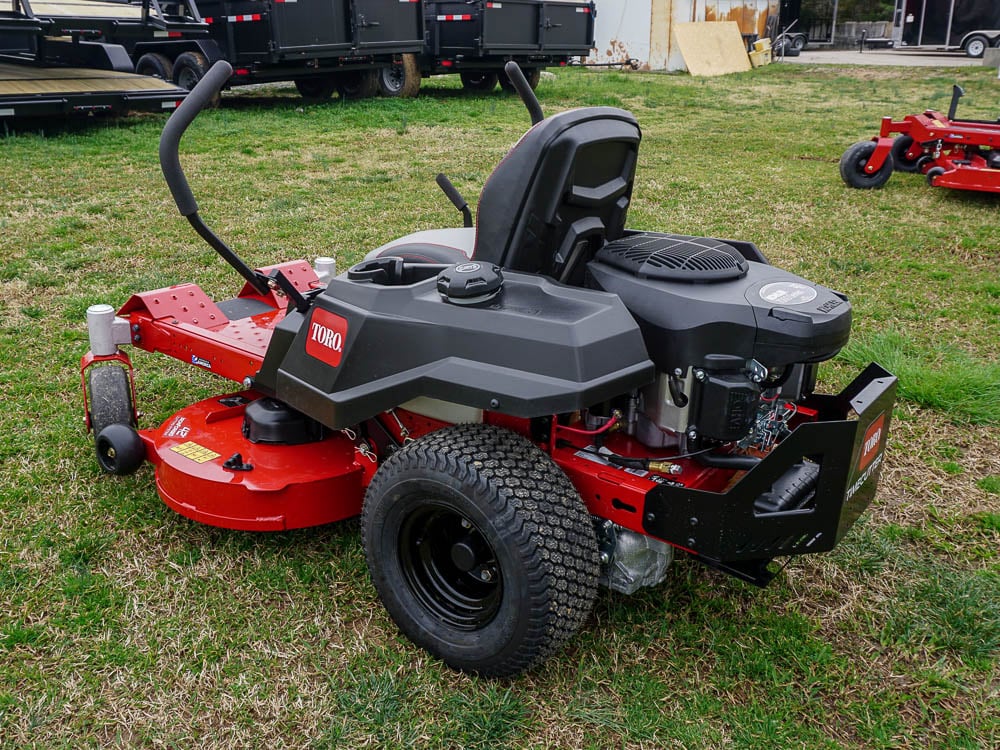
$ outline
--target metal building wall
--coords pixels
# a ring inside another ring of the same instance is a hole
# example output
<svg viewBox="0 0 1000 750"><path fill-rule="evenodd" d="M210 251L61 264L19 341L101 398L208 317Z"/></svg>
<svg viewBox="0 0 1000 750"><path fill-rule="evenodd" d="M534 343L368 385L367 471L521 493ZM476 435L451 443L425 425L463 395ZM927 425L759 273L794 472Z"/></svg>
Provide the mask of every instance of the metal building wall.
<svg viewBox="0 0 1000 750"><path fill-rule="evenodd" d="M737 21L743 33L764 35L764 26L768 13L778 15L780 0L598 0L595 32L596 52L591 62L618 62L630 58L638 59L642 68L649 70L685 70L685 65L671 34L672 25L676 23L715 21Z"/></svg>

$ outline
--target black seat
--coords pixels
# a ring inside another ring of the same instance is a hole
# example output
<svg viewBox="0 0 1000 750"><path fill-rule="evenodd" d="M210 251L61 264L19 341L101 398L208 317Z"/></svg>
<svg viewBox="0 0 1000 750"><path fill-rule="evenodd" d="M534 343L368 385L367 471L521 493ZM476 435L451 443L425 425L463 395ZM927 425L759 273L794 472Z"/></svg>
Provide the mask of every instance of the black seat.
<svg viewBox="0 0 1000 750"><path fill-rule="evenodd" d="M547 275L566 283L575 284L581 281L585 265L605 242L619 238L623 234L633 183L641 132L634 117L622 109L607 107L575 109L549 117L532 127L503 159L485 183L478 204L474 258L510 269Z"/></svg>

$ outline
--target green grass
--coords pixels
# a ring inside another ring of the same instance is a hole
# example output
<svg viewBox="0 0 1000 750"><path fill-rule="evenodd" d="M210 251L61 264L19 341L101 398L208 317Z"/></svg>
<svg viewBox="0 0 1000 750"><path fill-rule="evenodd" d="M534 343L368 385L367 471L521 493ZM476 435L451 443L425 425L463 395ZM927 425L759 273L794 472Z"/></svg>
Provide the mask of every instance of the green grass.
<svg viewBox="0 0 1000 750"><path fill-rule="evenodd" d="M214 529L181 519L158 500L149 466L124 479L101 476L82 428L78 362L87 347L83 313L92 302L123 303L132 292L193 279L215 297L233 296L239 281L175 213L155 155L161 117L19 127L0 140L0 399L0 747L164 747L720 748L992 748L1000 732L996 687L1000 678L1000 369L1000 237L996 229L1000 196L930 189L919 176L896 174L880 192L849 191L836 174L839 155L852 143L876 134L880 118L946 106L953 81L964 85L963 116L994 119L997 87L993 70L773 66L719 79L563 70L538 88L546 111L585 105L622 105L637 114L644 136L629 226L753 240L775 264L848 294L854 307L853 342L820 373L825 389L840 387L874 358L900 376L900 395L879 496L866 515L832 554L796 560L763 592L681 559L661 586L628 597L602 592L590 622L566 650L533 674L501 683L453 673L400 637L367 579L356 523L265 536ZM333 254L344 269L371 248L403 233L461 221L432 181L443 170L472 203L493 166L527 127L523 106L503 95L464 96L452 79L433 79L416 99L306 105L287 89L231 93L220 110L203 114L182 141L183 158L205 219L253 265ZM139 352L134 356L144 426L226 386L189 367Z"/></svg>

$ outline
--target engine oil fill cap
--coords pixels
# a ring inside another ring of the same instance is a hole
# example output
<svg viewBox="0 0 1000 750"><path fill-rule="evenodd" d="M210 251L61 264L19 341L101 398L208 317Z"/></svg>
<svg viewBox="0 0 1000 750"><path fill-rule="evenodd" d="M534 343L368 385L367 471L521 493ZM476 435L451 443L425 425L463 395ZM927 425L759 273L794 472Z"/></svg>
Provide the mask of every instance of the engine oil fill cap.
<svg viewBox="0 0 1000 750"><path fill-rule="evenodd" d="M468 261L452 265L440 272L437 277L437 290L446 301L456 304L469 305L479 304L493 299L502 288L503 278L501 269L496 265L474 261Z"/></svg>

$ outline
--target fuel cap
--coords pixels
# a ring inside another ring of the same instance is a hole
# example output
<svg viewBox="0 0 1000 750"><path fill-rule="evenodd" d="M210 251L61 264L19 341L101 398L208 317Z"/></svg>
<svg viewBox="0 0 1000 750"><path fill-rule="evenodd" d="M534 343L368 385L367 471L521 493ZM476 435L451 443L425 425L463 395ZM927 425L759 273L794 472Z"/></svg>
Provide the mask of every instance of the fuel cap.
<svg viewBox="0 0 1000 750"><path fill-rule="evenodd" d="M437 290L446 301L456 304L473 305L488 301L498 294L503 284L503 278L501 268L492 264L469 261L452 265L440 272L437 277Z"/></svg>

